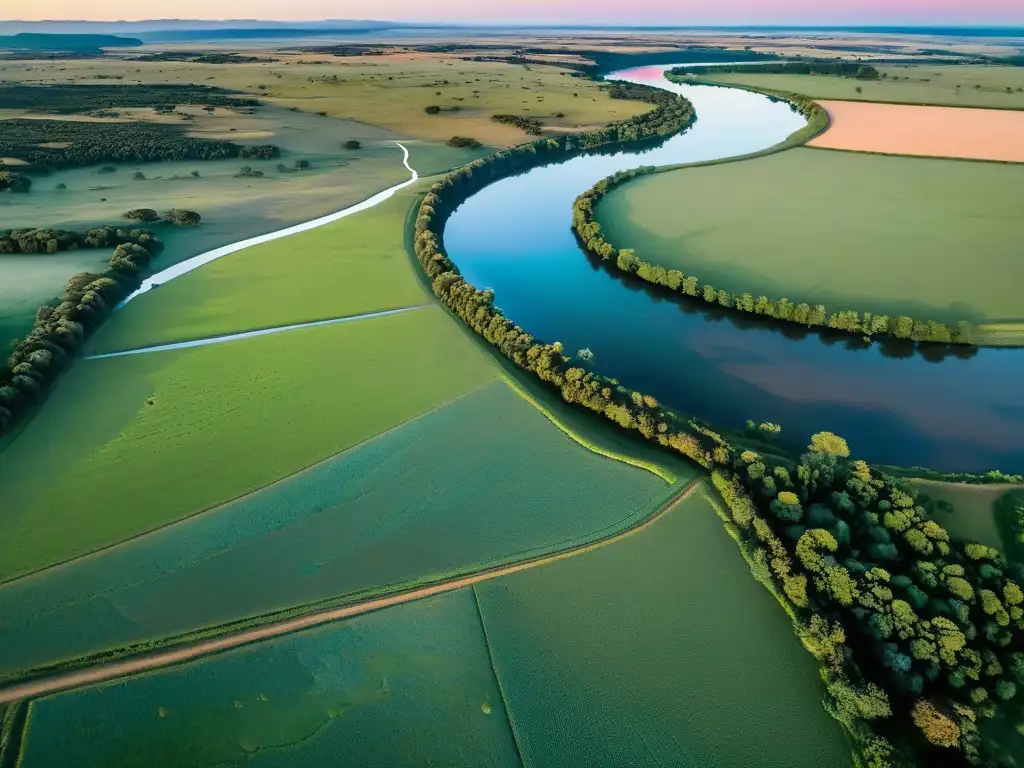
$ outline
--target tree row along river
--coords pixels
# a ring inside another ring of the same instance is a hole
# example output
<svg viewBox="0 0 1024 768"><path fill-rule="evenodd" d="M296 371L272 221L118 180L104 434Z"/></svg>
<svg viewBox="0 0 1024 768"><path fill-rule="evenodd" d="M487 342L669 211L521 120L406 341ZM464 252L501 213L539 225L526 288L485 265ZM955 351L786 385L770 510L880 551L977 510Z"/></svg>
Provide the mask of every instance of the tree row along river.
<svg viewBox="0 0 1024 768"><path fill-rule="evenodd" d="M604 176L641 165L666 165L732 157L770 148L804 126L805 120L786 104L740 89L669 83L661 66L626 69L606 76L679 92L694 104L698 120L689 130L652 149L580 156L495 182L469 198L449 219L444 230L444 249L472 285L495 290L495 303L517 324L543 341L562 341L568 354L587 347L595 354L593 367L627 386L653 395L671 408L735 429L748 420L777 422L794 447L804 446L809 435L825 429L845 436L857 457L878 463L925 466L946 471L1024 470L1024 349L963 349L892 343L863 344L856 339L748 317L680 299L596 262L581 249L571 228L573 199ZM679 201L678 216L687 216L685 200ZM821 258L829 258L825 242Z"/></svg>

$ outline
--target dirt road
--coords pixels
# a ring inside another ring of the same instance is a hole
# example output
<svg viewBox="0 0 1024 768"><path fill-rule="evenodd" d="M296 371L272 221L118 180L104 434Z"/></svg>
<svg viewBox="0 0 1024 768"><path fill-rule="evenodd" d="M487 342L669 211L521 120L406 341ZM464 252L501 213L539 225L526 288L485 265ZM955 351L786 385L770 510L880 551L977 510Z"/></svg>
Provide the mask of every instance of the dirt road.
<svg viewBox="0 0 1024 768"><path fill-rule="evenodd" d="M563 551L406 591L337 608L313 612L303 616L179 647L106 663L40 678L0 689L0 703L6 703L99 683L176 664L338 620L456 590L489 580L585 553L635 534L647 528L701 487L704 480L698 479L685 488L656 511L654 515L634 527L600 540Z"/></svg>

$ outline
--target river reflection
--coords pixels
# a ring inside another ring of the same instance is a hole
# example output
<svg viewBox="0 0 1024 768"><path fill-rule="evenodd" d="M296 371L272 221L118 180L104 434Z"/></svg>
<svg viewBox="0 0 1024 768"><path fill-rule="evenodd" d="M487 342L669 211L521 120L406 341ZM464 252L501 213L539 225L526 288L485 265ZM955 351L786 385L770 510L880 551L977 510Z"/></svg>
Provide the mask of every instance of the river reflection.
<svg viewBox="0 0 1024 768"><path fill-rule="evenodd" d="M646 151L584 156L496 182L467 200L448 221L444 237L446 249L470 283L495 289L497 303L516 322L542 340L561 340L568 350L591 348L597 369L684 412L734 428L747 419L782 423L788 443L795 447L805 444L809 433L826 429L846 436L857 456L873 461L963 471L1024 471L1024 350L968 350L891 342L868 344L848 336L811 332L790 324L770 323L686 301L607 269L581 252L570 227L572 200L599 179L621 169L720 158L748 153L776 144L804 125L804 119L784 104L737 89L669 84L661 66L632 69L609 76L657 85L686 95L696 106L698 120L691 130Z"/></svg>

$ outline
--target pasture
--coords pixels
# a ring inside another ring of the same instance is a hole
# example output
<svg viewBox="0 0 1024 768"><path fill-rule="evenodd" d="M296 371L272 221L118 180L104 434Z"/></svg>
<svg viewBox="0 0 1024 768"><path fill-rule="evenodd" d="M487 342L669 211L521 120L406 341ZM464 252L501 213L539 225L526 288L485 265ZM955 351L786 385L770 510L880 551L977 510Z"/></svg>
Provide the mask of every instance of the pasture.
<svg viewBox="0 0 1024 768"><path fill-rule="evenodd" d="M489 659L472 591L462 590L249 646L174 668L33 701L19 765L23 768L49 768L56 766L143 768L212 768L243 763L251 768L332 767L340 764L366 766L417 765L518 766L515 744Z"/></svg>
<svg viewBox="0 0 1024 768"><path fill-rule="evenodd" d="M368 313L377 310L424 303L429 298L413 271L405 247L406 215L417 194L408 188L375 207L321 227L230 254L139 296L109 319L90 342L90 351L102 353L249 330Z"/></svg>
<svg viewBox="0 0 1024 768"><path fill-rule="evenodd" d="M1024 109L1024 68L1007 66L906 64L902 65L881 65L876 68L887 76L883 79L870 81L823 75L775 75L751 73L723 74L710 73L703 78L725 84L742 84L765 89L802 94L817 99L1009 109Z"/></svg>
<svg viewBox="0 0 1024 768"><path fill-rule="evenodd" d="M525 764L541 765L552 754L565 766L665 764L699 767L766 765L815 768L849 767L851 758L840 728L821 707L822 691L814 660L795 637L787 615L754 579L709 502L697 493L642 532L594 551L475 586L492 657Z"/></svg>
<svg viewBox="0 0 1024 768"><path fill-rule="evenodd" d="M678 467L678 483L669 484L651 473L599 455L576 444L502 381L494 381L401 426L244 498L87 558L0 587L0 644L5 648L0 677L42 665L323 600L364 598L399 585L431 581L566 548L614 533L651 515L680 485L696 477L697 465Z"/></svg>
<svg viewBox="0 0 1024 768"><path fill-rule="evenodd" d="M951 535L978 542L1005 552L1004 543L995 516L993 506L997 501L1011 490L1014 486L948 483L924 480L915 480L922 493L939 502L946 502L953 507L954 512L941 514L937 521L947 529Z"/></svg>
<svg viewBox="0 0 1024 768"><path fill-rule="evenodd" d="M1024 162L1024 111L992 110L832 101L821 101L831 117L831 125L827 131L808 142L809 146L890 154Z"/></svg>
<svg viewBox="0 0 1024 768"><path fill-rule="evenodd" d="M1019 257L1024 228L1018 202L1024 194L1024 166L931 159L881 156L801 148L751 160L676 170L637 178L608 194L595 211L609 241L618 248L633 248L642 260L695 276L718 289L824 305L831 310L849 309L954 322L961 319L974 322L1024 319L1024 304L1019 287L1024 281L1024 264Z"/></svg>
<svg viewBox="0 0 1024 768"><path fill-rule="evenodd" d="M256 490L433 408L488 381L497 373L492 363L440 309L430 308L399 315L303 330L197 348L78 362L59 382L46 405L2 454L4 477L0 497L7 534L0 543L0 581L107 546Z"/></svg>
<svg viewBox="0 0 1024 768"><path fill-rule="evenodd" d="M132 62L109 58L80 61L69 72L65 62L8 62L0 74L0 82L67 83L103 82L97 78L121 77L120 83L202 83L257 96L271 104L379 126L407 136L444 142L454 135L469 136L494 147L520 143L527 138L521 129L490 122L492 113L521 114L539 119L554 132L592 127L648 111L648 105L610 99L596 82L570 77L567 70L556 66L465 60L455 54L412 52L389 55L338 57L327 54L275 54L279 62L217 65L176 62ZM424 111L427 106L439 106L441 111L431 116Z"/></svg>

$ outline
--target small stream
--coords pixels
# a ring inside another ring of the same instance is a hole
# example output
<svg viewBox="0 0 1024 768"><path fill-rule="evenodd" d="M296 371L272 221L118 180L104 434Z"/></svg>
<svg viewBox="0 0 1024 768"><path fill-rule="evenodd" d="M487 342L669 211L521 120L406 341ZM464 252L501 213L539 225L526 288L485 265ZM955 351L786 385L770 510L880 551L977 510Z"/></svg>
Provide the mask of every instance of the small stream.
<svg viewBox="0 0 1024 768"><path fill-rule="evenodd" d="M585 255L570 229L572 200L598 180L622 169L732 157L774 146L806 123L785 104L740 89L670 84L663 75L668 66L632 68L607 77L658 86L685 95L694 105L699 119L692 128L652 150L581 156L496 182L471 197L449 218L444 237L446 250L472 284L495 290L497 304L518 324L541 339L562 342L570 353L585 346L594 352L596 369L681 411L733 428L748 420L778 422L789 445L799 448L814 431L829 430L847 437L856 456L875 462L924 466L951 471L1024 471L1024 349L959 349L891 343L866 345L855 337L831 335L718 310L696 301L685 302L638 280L614 273Z"/></svg>

